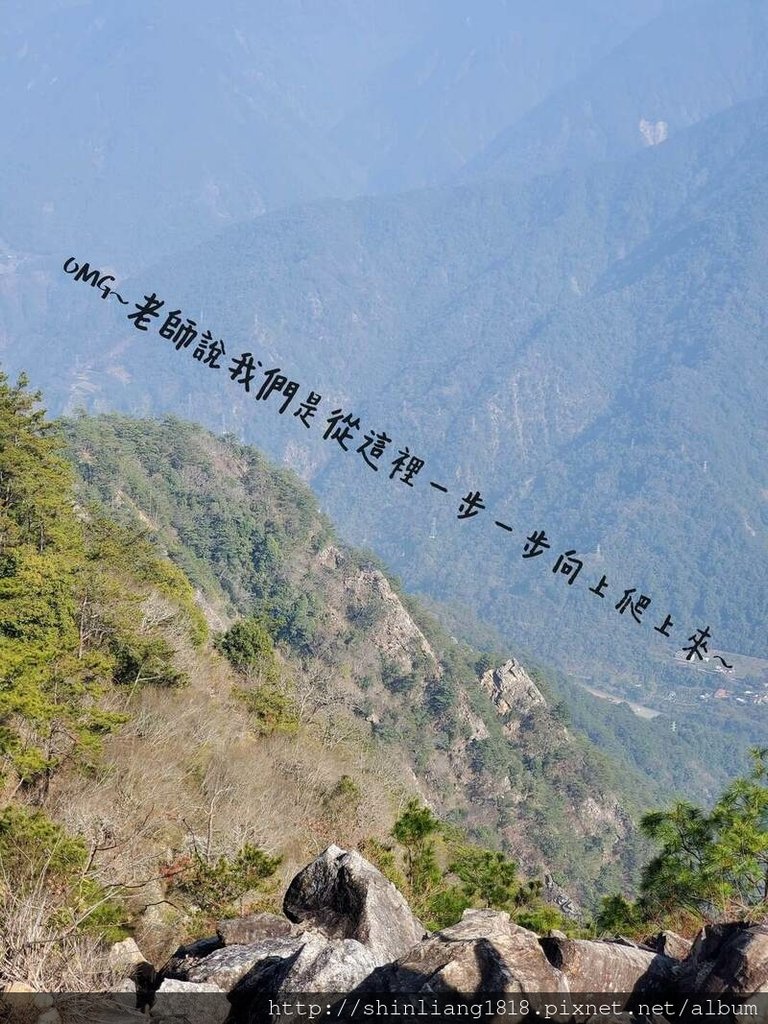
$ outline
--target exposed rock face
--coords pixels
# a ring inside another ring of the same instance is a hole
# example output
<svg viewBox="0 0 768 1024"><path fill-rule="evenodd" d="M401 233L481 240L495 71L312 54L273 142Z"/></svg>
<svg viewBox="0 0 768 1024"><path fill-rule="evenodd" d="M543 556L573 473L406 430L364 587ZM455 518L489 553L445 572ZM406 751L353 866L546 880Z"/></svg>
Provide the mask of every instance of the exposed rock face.
<svg viewBox="0 0 768 1024"><path fill-rule="evenodd" d="M368 639L379 652L407 673L414 668L414 654L424 658L434 674L440 674L439 661L425 635L417 625L382 572L374 567L358 568L344 575L345 590L348 597L366 606L371 600L380 602L386 613L368 629ZM335 545L330 545L318 555L318 563L338 570L343 568L346 558Z"/></svg>
<svg viewBox="0 0 768 1024"><path fill-rule="evenodd" d="M467 910L459 923L442 931L422 942L394 963L381 968L372 974L363 987L364 991L410 992L493 992L522 993L567 991L562 974L551 966L541 948L536 934L514 924L507 913L485 910Z"/></svg>
<svg viewBox="0 0 768 1024"><path fill-rule="evenodd" d="M619 942L545 938L539 941L550 963L565 975L571 992L602 992L609 993L652 992L670 988L672 984L674 960L651 951Z"/></svg>
<svg viewBox="0 0 768 1024"><path fill-rule="evenodd" d="M245 945L271 938L284 938L292 935L293 927L290 921L275 914L259 913L242 917L224 920L217 923L217 934L222 943L226 946L237 945Z"/></svg>
<svg viewBox="0 0 768 1024"><path fill-rule="evenodd" d="M696 937L688 959L679 968L677 982L680 991L720 994L750 995L761 992L768 992L768 922L751 926L738 923L717 924L705 927Z"/></svg>
<svg viewBox="0 0 768 1024"><path fill-rule="evenodd" d="M541 692L522 667L511 658L499 667L485 672L480 681L481 686L488 694L498 714L504 716L511 713L521 717L538 707L546 707L546 700Z"/></svg>
<svg viewBox="0 0 768 1024"><path fill-rule="evenodd" d="M284 912L291 921L304 923L322 932L330 938L354 939L366 946L378 967L404 954L424 937L425 930L395 886L356 851L347 852L336 846L330 846L292 880L284 900Z"/></svg>

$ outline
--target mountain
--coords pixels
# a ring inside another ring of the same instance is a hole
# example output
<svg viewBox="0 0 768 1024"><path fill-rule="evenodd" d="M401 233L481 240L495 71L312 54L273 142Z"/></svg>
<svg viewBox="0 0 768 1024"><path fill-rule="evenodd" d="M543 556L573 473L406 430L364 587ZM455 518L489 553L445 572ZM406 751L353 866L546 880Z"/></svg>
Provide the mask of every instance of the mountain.
<svg viewBox="0 0 768 1024"><path fill-rule="evenodd" d="M762 55L768 33L768 13L763 3L752 0L707 0L701 3L671 4L643 23L606 54L503 130L461 173L464 178L528 179L534 174L550 173L624 155L662 142L678 132L746 101L756 99L768 92L768 79Z"/></svg>
<svg viewBox="0 0 768 1024"><path fill-rule="evenodd" d="M0 477L3 487L0 545L0 784L0 854L9 884L3 891L3 979L75 980L89 954L73 940L84 930L101 939L130 927L156 952L178 928L230 911L247 895L269 906L279 876L335 837L367 849L394 872L393 825L405 812L439 830L447 873L454 858L484 858L504 875L509 893L519 865L534 878L519 884L518 911L559 923L556 898L573 916L610 885L630 885L640 848L631 816L644 783L565 727L561 708L511 659L500 665L451 639L365 555L340 545L307 489L289 473L271 466L257 451L183 423L81 418L54 430L23 381L14 386L0 379ZM435 921L457 920L467 900L431 885L412 889ZM47 958L29 961L30 929L66 929ZM62 433L82 479L74 490L73 470L62 458ZM557 837L562 828L572 836L566 847Z"/></svg>
<svg viewBox="0 0 768 1024"><path fill-rule="evenodd" d="M579 902L589 898L594 884L603 892L634 865L631 791L646 793L647 804L664 790L642 784L640 771L622 758L613 763L567 726L565 708L540 674L530 675L509 654L492 659L451 638L368 556L341 546L309 491L289 472L271 467L257 451L171 419L156 423L108 416L67 421L66 430L74 463L82 477L81 500L96 501L116 521L132 528L140 522L191 581L207 614L223 628L235 616L266 615L279 650L288 658L298 704L330 722L343 734L348 727L392 769L387 774L391 785L415 785L441 816L490 839L495 837L531 870L547 870ZM571 837L567 846L557 837L566 830ZM615 846L619 835L627 848Z"/></svg>
<svg viewBox="0 0 768 1024"><path fill-rule="evenodd" d="M764 655L766 512L763 329L766 113L761 66L753 61L746 30L760 37L763 7L740 3L726 26L722 3L646 9L622 5L620 18L598 4L563 92L552 71L520 101L515 118L532 118L544 134L512 136L462 185L275 209L128 276L102 230L108 215L91 206L93 231L66 233L68 247L55 257L9 246L0 277L0 351L11 370L31 365L57 411L122 409L138 415L177 413L253 442L298 470L312 484L348 541L373 547L403 576L407 587L432 597L456 636L480 635L465 623L479 619L485 643L546 664L609 699L630 698L642 714L658 715L648 727L633 716L607 730L589 713L582 722L590 737L614 749L628 735L673 752L656 771L710 795L764 731L766 664ZM152 332L136 332L123 307L61 271L71 253L116 276L129 308L153 293L226 341L228 358L245 351L323 397L311 430L288 413L278 422L274 398L258 405L223 369L217 374ZM464 57L460 38L499 58L465 65L469 96L487 93L479 67L502 73L501 53L525 18L499 6L466 25L458 4L441 17L438 70L422 79L424 88L462 81L449 69ZM376 61L383 91L397 109L393 74L418 75L436 8L425 6L412 15L388 8ZM334 409L391 438L387 466L403 446L426 462L411 489L321 436ZM333 85L300 108L330 131L376 95L362 82L373 65L360 56L359 79L338 59ZM145 17L109 9L98 25L88 4L46 7L52 24L81 41L87 24L119 48ZM182 228L164 235L170 248L182 245L206 231L177 180L170 202ZM230 30L213 15L204 38L197 20L183 27L203 50L220 45L233 64ZM129 234L148 225L128 202L109 206L131 247L128 270L145 244ZM590 132L567 104L590 98L611 144L584 148ZM29 11L4 30L3 45L20 55L37 15ZM695 110L687 90L707 72L700 49L684 50L689 29L716 66ZM649 109L655 39L664 55L663 110ZM680 653L705 626L712 632L707 661L686 663ZM291 17L266 19L275 38L312 24L291 7ZM522 561L527 536L544 529L550 545L540 558ZM156 60L146 66L176 104L181 87ZM553 29L532 18L530 39L564 40L562 18ZM551 141L563 110L576 128L562 152ZM580 579L552 571L567 550L584 563ZM681 770L682 754L704 744L712 763ZM151 39L160 50L175 26L169 6ZM460 504L477 491L484 514L459 521ZM419 138L432 101L412 120L390 117ZM647 606L643 615L619 608L624 591ZM82 207L68 201L54 207L84 226ZM25 109L33 126L48 118L46 102ZM655 127L671 104L676 111L668 137ZM352 8L343 7L334 23L346 40ZM487 144L476 137L446 173ZM404 149L389 135L375 160ZM408 181L423 183L416 152ZM409 70L398 63L405 52L421 54ZM622 90L621 69L634 69L631 89ZM14 161L25 152L19 128L15 129ZM668 639L653 630L672 618ZM10 201L8 223L24 208ZM590 591L605 576L604 598ZM3 71L19 84L16 64ZM291 121L279 107L281 131Z"/></svg>
<svg viewBox="0 0 768 1024"><path fill-rule="evenodd" d="M210 425L256 441L310 478L348 538L381 551L411 587L466 606L534 657L670 714L680 730L695 720L756 740L761 720L737 703L709 704L723 677L693 671L673 658L696 629L711 628L713 652L758 659L738 687L759 692L766 597L760 570L766 549L764 363L757 341L764 323L765 165L768 125L765 100L740 105L628 159L537 180L520 190L496 182L382 198L317 204L265 216L120 285L133 302L153 291L226 339L231 354L246 351L323 395L324 417L337 408L361 417L361 429L387 430L395 448L407 443L428 465L416 489L391 484L357 457L313 431L253 400L223 372L216 378L185 352L133 328L117 302L96 303L98 293L49 266L6 304L11 338L21 330L31 302L50 308L24 349L5 345L12 366L25 357L42 366L57 406L197 412ZM544 527L553 545L548 571L566 549L583 558L589 584L573 586L520 560L528 532ZM614 610L625 588L653 598L643 626ZM456 522L460 500L477 488L488 510L484 521ZM677 630L666 641L653 631L669 613ZM612 602L588 594L605 573ZM450 488L449 500L430 490L424 474ZM492 525L496 517L514 526L508 538ZM670 690L679 696L681 713L663 702Z"/></svg>
<svg viewBox="0 0 768 1024"><path fill-rule="evenodd" d="M0 120L6 150L0 180L4 202L0 236L8 253L30 255L86 248L101 261L139 266L202 240L222 227L276 208L315 198L395 190L448 180L510 123L601 57L659 9L660 3L590 1L575 15L570 4L558 2L542 20L534 3L487 2L481 9L465 0L380 3L343 0L319 3L229 0L217 5L170 0L163 4L51 0L32 6L7 0L0 37L0 88L6 98Z"/></svg>
<svg viewBox="0 0 768 1024"><path fill-rule="evenodd" d="M484 656L450 634L417 602L409 598L375 558L340 546L311 493L287 471L273 469L257 451L176 421L148 422L108 416L70 420L66 426L72 457L83 480L83 495L105 505L110 515L127 524L140 520L190 579L219 629L235 615L266 607L278 619L276 638L300 661L294 678L313 689L318 707L352 707L383 751L393 749L439 812L487 836L498 835L524 864L546 866L561 885L566 877L580 899L595 885L608 889L612 875L611 837L631 827L624 814L682 792L706 797L739 768L734 737L725 730L711 734L696 721L671 734L668 719L646 721L580 691L566 679L534 667L524 669L510 644ZM605 837L598 856L592 830ZM626 854L629 864L635 855L628 837Z"/></svg>
<svg viewBox="0 0 768 1024"><path fill-rule="evenodd" d="M355 162L367 168L365 193L390 192L448 182L481 159L498 134L506 134L569 84L608 59L615 48L669 5L662 0L643 5L590 0L577 8L561 0L548 6L545 18L536 3L492 0L481 5L452 0L432 8L426 29L398 59L378 72L353 109L334 128L333 137Z"/></svg>
<svg viewBox="0 0 768 1024"><path fill-rule="evenodd" d="M768 702L764 580L768 511L765 328L768 120L765 5L759 0L586 0L581 4L462 0L179 3L6 0L0 32L3 156L0 172L0 358L12 373L27 368L65 422L54 431L25 389L0 380L0 822L2 979L85 982L89 943L140 925L158 951L179 930L240 909L273 907L279 879L331 841L359 847L391 878L403 877L430 927L457 921L473 884L498 885L518 924L569 928L605 894L632 890L643 850L634 822L644 808L679 794L711 802L764 737ZM666 852L646 867L637 904L613 895L598 917L625 933L654 887L668 924L694 889L700 911L726 894L716 874L733 857L730 811L754 791L737 780L710 814L683 803L642 825ZM707 887L701 890L680 850L678 823L708 849ZM670 878L684 902L669 904Z"/></svg>

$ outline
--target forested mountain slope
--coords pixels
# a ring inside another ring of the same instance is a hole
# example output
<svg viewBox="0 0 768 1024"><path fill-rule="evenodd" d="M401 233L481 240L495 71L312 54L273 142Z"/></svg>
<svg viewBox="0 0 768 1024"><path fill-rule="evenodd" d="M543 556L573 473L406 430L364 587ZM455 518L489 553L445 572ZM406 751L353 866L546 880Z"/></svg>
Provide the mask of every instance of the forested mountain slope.
<svg viewBox="0 0 768 1024"><path fill-rule="evenodd" d="M766 509L764 326L767 119L764 101L741 105L625 162L542 179L522 190L498 182L377 200L321 204L267 216L120 286L135 301L152 292L222 335L234 355L246 351L323 395L322 417L314 432L260 404L224 374L214 377L184 352L135 330L118 304L96 304L93 292L63 275L27 285L5 305L12 338L33 305L51 304L25 351L44 353L57 404L178 411L253 440L283 457L312 481L348 536L386 554L408 585L467 606L515 642L601 688L617 689L656 706L671 691L688 691L680 728L697 719L717 724L733 717L743 745L755 740L756 716L697 702L721 686L718 676L681 669L673 658L696 629L711 628L713 652L764 656ZM357 457L322 439L327 418L335 408L362 419L359 432L382 430L425 460L431 477L449 487L452 505L423 485L418 499L406 488L386 485ZM602 602L519 560L526 535L544 528L557 552L576 550L593 586L605 573L615 600ZM515 531L508 539L491 525L456 523L459 500L473 490ZM643 625L615 611L624 588L653 598ZM676 626L668 641L653 630L669 613Z"/></svg>
<svg viewBox="0 0 768 1024"><path fill-rule="evenodd" d="M23 384L12 388L3 379L0 456L3 492L1 670L3 810L0 814L0 853L15 882L4 891L8 949L22 958L13 969L26 970L24 929L40 899L51 900L44 913L116 935L129 919L157 949L188 915L218 913L251 887L267 905L276 869L283 874L333 840L364 847L394 869L389 831L409 795L428 801L445 823L447 843L507 852L534 882L520 905L537 914L558 898L571 914L592 908L599 895L631 885L642 849L631 817L658 796L631 767L603 756L567 724L567 711L543 679L530 677L515 660L483 656L447 635L369 558L339 544L307 489L288 472L271 467L257 451L177 421L141 422L115 417L76 420L64 426L72 461L82 477L75 493L55 436ZM439 921L456 912L443 902L431 909ZM61 849L48 868L40 860L40 850ZM67 945L49 951L67 959Z"/></svg>
<svg viewBox="0 0 768 1024"><path fill-rule="evenodd" d="M550 870L560 885L567 875L581 901L595 887L604 892L635 863L632 812L663 791L641 782L638 770L609 760L567 727L568 710L539 675L539 687L513 661L503 670L504 654L493 659L455 641L398 589L372 558L341 547L309 491L289 472L271 467L257 451L174 420L151 422L109 416L68 421L66 427L72 458L84 481L82 495L98 500L121 523L141 522L190 578L212 618L223 626L236 615L265 616L277 646L289 659L299 705L335 715L345 708L376 750L401 765L401 783L416 786L441 814L507 847L521 862ZM637 784L646 801L628 795Z"/></svg>
<svg viewBox="0 0 768 1024"><path fill-rule="evenodd" d="M571 5L560 0L542 21L533 2L414 0L381 4L369 0L330 0L309 4L292 0L195 4L174 0L162 4L51 0L33 5L8 0L0 33L0 88L6 98L0 118L7 153L0 175L5 201L0 237L10 253L27 257L57 251L65 237L72 246L102 247L97 258L141 265L201 240L224 226L269 210L314 198L396 191L448 180L510 123L608 52L663 7L663 2L589 0L576 17Z"/></svg>
<svg viewBox="0 0 768 1024"><path fill-rule="evenodd" d="M3 489L1 654L3 810L0 814L0 852L15 884L5 891L6 961L1 970L31 975L25 928L42 900L57 928L71 920L70 939L35 962L35 977L93 978L79 936L119 935L127 923L158 956L179 928L197 927L246 896L270 907L280 878L333 839L361 846L390 870L397 870L388 830L409 794L428 801L441 818L445 858L480 857L500 848L527 872L532 886L520 891L520 912L543 928L555 921L544 899L574 915L595 909L599 896L632 888L643 850L632 816L671 794L691 749L666 750L668 774L656 788L646 781L659 754L650 723L638 723L639 744L601 754L578 728L586 720L614 735L621 715L584 696L570 716L563 684L526 671L507 654L481 654L450 636L367 555L342 546L305 486L252 449L175 420L139 421L113 416L70 420L60 427L80 479L75 491L54 433L22 383L14 388L1 381L0 473ZM414 890L436 922L453 920L463 907L445 859L447 886ZM58 858L44 867L38 855L53 845Z"/></svg>

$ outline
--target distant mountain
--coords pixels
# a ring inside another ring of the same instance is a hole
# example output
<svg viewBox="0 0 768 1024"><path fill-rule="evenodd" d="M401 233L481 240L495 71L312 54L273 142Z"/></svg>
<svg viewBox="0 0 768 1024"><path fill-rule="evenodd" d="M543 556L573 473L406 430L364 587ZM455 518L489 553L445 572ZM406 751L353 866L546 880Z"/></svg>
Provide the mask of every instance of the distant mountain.
<svg viewBox="0 0 768 1024"><path fill-rule="evenodd" d="M655 18L651 17L607 54L507 127L467 167L462 175L467 181L482 177L529 179L533 173L551 173L566 166L579 167L598 160L612 159L658 143L686 128L746 100L754 99L768 92L768 68L763 56L768 38L768 8L759 0L704 0L700 2L667 5Z"/></svg>
<svg viewBox="0 0 768 1024"><path fill-rule="evenodd" d="M0 186L4 201L0 237L10 253L37 254L84 246L102 261L127 261L136 266L197 242L225 226L275 208L316 198L395 190L446 181L509 124L604 54L659 9L661 2L591 0L578 8L559 0L543 20L535 3L416 0L383 4L370 0L261 0L257 4L234 0L217 4L172 0L160 4L55 0L33 5L5 0L0 38L0 130L5 144Z"/></svg>
<svg viewBox="0 0 768 1024"><path fill-rule="evenodd" d="M383 199L321 204L266 216L125 285L137 298L153 289L223 334L234 352L250 348L326 396L328 413L338 405L363 415L362 429L381 428L428 459L432 477L450 485L453 505L472 487L516 527L514 542L492 529L455 524L456 510L432 494L411 505L406 489L380 486L363 462L301 429L278 428L276 416L243 400L242 388L200 373L195 361L134 331L121 310L102 304L57 270L55 311L25 361L48 364L58 383L51 385L59 403L190 412L197 408L210 424L254 438L304 471L352 536L385 552L412 585L468 603L505 632L527 637L533 650L579 672L594 658L593 679L611 672L645 684L670 680L668 658L698 626L711 626L715 648L762 656L765 600L760 567L766 549L764 367L759 340L764 322L767 112L764 101L745 104L621 163L539 180L520 192L497 183ZM589 555L596 570L654 597L652 626L670 611L681 631L666 645L648 626L643 631L549 575L531 572L519 559L523 530L547 525L554 543ZM55 355L50 343L57 326L71 344ZM556 642L549 623L553 613L560 623ZM7 355L18 364L23 354L11 346ZM480 557L484 567L481 587L475 569Z"/></svg>
<svg viewBox="0 0 768 1024"><path fill-rule="evenodd" d="M608 58L613 49L670 4L660 0L644 4L587 0L577 6L564 0L548 3L544 17L541 6L530 0L486 0L481 4L457 0L445 1L431 8L428 25L398 60L384 67L373 78L357 105L335 126L332 139L360 165L367 168L366 192L386 192L446 182L482 153L500 129L514 133L512 126L571 82Z"/></svg>
<svg viewBox="0 0 768 1024"><path fill-rule="evenodd" d="M127 277L117 261L119 235L136 258L147 223L128 201L107 208L53 205L83 229L56 228L67 247L54 257L9 248L0 270L0 353L10 369L29 367L56 408L183 414L256 443L302 472L352 541L373 547L401 572L408 586L472 612L515 644L599 690L621 693L658 712L677 742L708 734L722 765L737 766L741 748L764 732L763 662L736 687L709 663L687 667L674 658L696 629L711 628L711 652L764 658L766 603L763 579L767 531L765 330L768 110L759 46L766 8L741 1L649 8L647 26L631 4L611 29L606 10L580 38L581 67L563 90L536 105L533 87L515 112L518 128L488 151L465 184L388 196L328 200L273 210ZM134 331L122 307L62 273L61 263L71 253L117 273L130 304L153 292L226 340L228 355L246 351L323 395L322 417L336 409L361 417L360 432L381 429L427 462L414 490L370 471L361 458L322 438L324 418L310 430L252 399L222 371L218 378L153 334ZM360 79L339 65L334 88L299 105L329 132L378 102L367 75L373 66L395 111L395 68L405 53L419 54L435 9L424 5L404 22L395 6ZM425 114L410 91L413 118L360 145L372 158L358 181L372 180L405 138L422 137ZM442 98L461 52L461 5L456 3L439 23L453 43L423 79ZM161 206L181 227L162 236L170 247L200 235L202 223L177 179ZM66 28L70 16L109 33L128 68L138 47L121 48L119 25L135 33L138 22L114 8L101 28L82 5L56 10ZM168 98L181 79L166 83L158 53L175 29L170 6L156 16L155 62L147 65ZM238 68L232 31L212 19L209 33L188 25L202 55L217 39ZM466 38L491 55L496 21L489 15L466 24ZM640 622L616 609L625 590L652 598ZM544 528L552 545L541 559L521 560L525 538ZM566 550L585 563L573 586L552 569ZM477 489L486 507L483 516L457 521L461 499ZM268 18L273 34L312 24L293 9L290 19ZM143 98L157 137L167 119L152 101L151 81ZM341 7L338 32L351 32L352 7ZM468 62L469 95L487 94ZM669 614L675 623L668 640L653 631ZM7 224L20 226L24 203L8 210ZM589 592L605 573L609 588L604 599ZM296 171L295 152L287 148L277 163ZM361 86L346 108L342 98L353 81ZM416 156L407 180L422 181ZM200 165L181 160L191 182ZM538 91L557 90L554 71ZM429 487L429 478L449 488L447 497ZM291 123L279 106L280 132Z"/></svg>

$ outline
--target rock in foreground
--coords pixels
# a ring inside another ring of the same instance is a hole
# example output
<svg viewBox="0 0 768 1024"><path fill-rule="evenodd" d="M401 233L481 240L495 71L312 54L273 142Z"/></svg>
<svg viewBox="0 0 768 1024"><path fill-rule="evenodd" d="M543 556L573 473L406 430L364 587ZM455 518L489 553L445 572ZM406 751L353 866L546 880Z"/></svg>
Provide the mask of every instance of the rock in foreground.
<svg viewBox="0 0 768 1024"><path fill-rule="evenodd" d="M621 942L551 938L545 938L540 940L549 962L565 976L570 991L604 993L651 993L671 989L676 961L655 952Z"/></svg>
<svg viewBox="0 0 768 1024"><path fill-rule="evenodd" d="M411 911L407 903L396 887L356 851L348 852L331 845L293 879L284 898L283 911L291 921L308 925L331 938L356 940L366 947L378 966L391 961L404 954L425 936L425 928Z"/></svg>
<svg viewBox="0 0 768 1024"><path fill-rule="evenodd" d="M563 975L549 963L534 933L513 923L507 913L489 910L467 910L459 923L441 931L417 945L395 962L378 969L363 983L362 992L421 993L480 992L509 993L562 992L567 990Z"/></svg>
<svg viewBox="0 0 768 1024"><path fill-rule="evenodd" d="M459 923L429 936L396 888L358 853L330 846L292 880L284 899L285 916L257 914L218 923L218 936L181 947L156 979L162 983L151 1011L154 1017L190 1018L195 994L208 1002L208 1020L234 1024L258 1024L275 1019L270 1000L294 1000L303 993L354 994L362 999L468 997L474 1002L491 996L524 999L531 1010L560 1021L591 1019L593 1011L572 1014L572 1007L589 994L611 1002L612 1016L600 1016L603 1023L631 1021L632 999L646 998L649 1004L686 994L749 997L768 990L768 924L719 924L703 929L688 952L688 941L666 932L641 945L628 940L577 940L559 933L543 938L513 922L507 912L468 909ZM114 951L134 961L141 953L123 944Z"/></svg>

